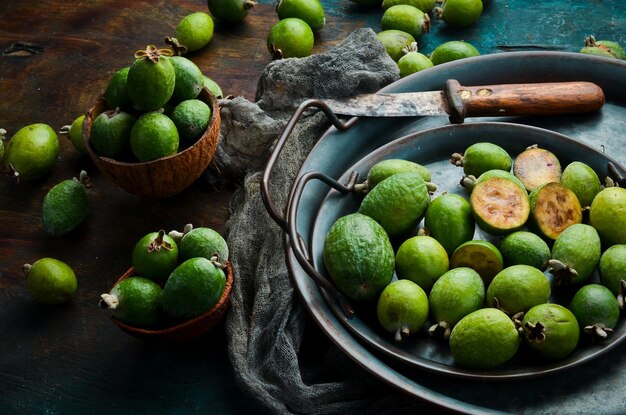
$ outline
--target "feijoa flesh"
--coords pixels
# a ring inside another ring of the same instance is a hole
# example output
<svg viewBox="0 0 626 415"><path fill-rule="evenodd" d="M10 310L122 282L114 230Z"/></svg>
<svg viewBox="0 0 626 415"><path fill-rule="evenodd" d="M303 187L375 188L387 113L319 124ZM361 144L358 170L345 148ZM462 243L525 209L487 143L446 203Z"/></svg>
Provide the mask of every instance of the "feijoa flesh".
<svg viewBox="0 0 626 415"><path fill-rule="evenodd" d="M49 190L44 198L42 208L42 222L44 231L48 234L53 235L64 235L73 230L81 224L87 215L88 201L88 197L85 184L88 179L85 171L81 171L79 178L63 181Z"/></svg>
<svg viewBox="0 0 626 415"><path fill-rule="evenodd" d="M377 318L382 327L389 332L394 334L395 341L400 342L404 339L419 331L425 323L428 317L429 311L428 297L424 291L420 286L409 280L398 280L386 286L380 295L377 304Z"/></svg>
<svg viewBox="0 0 626 415"><path fill-rule="evenodd" d="M5 170L18 181L29 181L38 179L49 173L52 169L55 163L59 153L59 141L56 133L49 125L41 123L35 123L24 127L16 132L6 145L4 152L3 166Z"/></svg>
<svg viewBox="0 0 626 415"><path fill-rule="evenodd" d="M570 226L582 222L582 208L574 192L557 182L553 182L542 185L531 192L529 196L530 204L529 226L540 235L548 239L554 240L566 229Z"/></svg>
<svg viewBox="0 0 626 415"><path fill-rule="evenodd" d="M471 240L462 244L455 250L450 258L450 268L467 267L471 268L478 272L487 287L492 280L503 268L503 258L497 247L491 243L485 240Z"/></svg>
<svg viewBox="0 0 626 415"><path fill-rule="evenodd" d="M100 307L113 310L113 316L120 321L134 327L145 328L154 326L158 323L162 291L161 287L155 282L149 279L138 276L133 276L124 279L116 284L110 292L101 295Z"/></svg>
<svg viewBox="0 0 626 415"><path fill-rule="evenodd" d="M597 284L589 284L582 287L577 291L572 299L569 309L575 316L579 324L580 330L585 333L594 337L601 338L605 338L612 333L619 319L620 309L618 301L611 291L603 285Z"/></svg>
<svg viewBox="0 0 626 415"><path fill-rule="evenodd" d="M530 193L537 188L547 183L554 182L560 182L561 174L561 166L557 157L549 150L531 146L516 157L513 167L513 174L520 179Z"/></svg>
<svg viewBox="0 0 626 415"><path fill-rule="evenodd" d="M570 354L577 346L580 335L579 325L573 313L568 309L558 304L552 303L535 305L525 314L522 323L524 340L533 352L547 359L555 360L563 358Z"/></svg>
<svg viewBox="0 0 626 415"><path fill-rule="evenodd" d="M132 254L132 263L137 274L144 277L158 282L166 280L178 264L178 256L179 251L176 242L162 230L156 232L152 232L144 236L135 244Z"/></svg>
<svg viewBox="0 0 626 415"><path fill-rule="evenodd" d="M439 242L450 256L462 243L472 240L475 231L475 220L472 211L471 206L467 200L461 196L451 193L445 193L432 200L426 212L424 225L428 234Z"/></svg>
<svg viewBox="0 0 626 415"><path fill-rule="evenodd" d="M578 284L584 282L589 279L596 268L601 256L601 242L598 233L592 226L584 224L573 224L562 232L556 239L552 247L551 258L548 263L551 272L555 277L558 284Z"/></svg>
<svg viewBox="0 0 626 415"><path fill-rule="evenodd" d="M518 230L524 226L530 213L530 203L527 193L511 180L499 178L490 178L477 184L472 191L470 198L470 203L476 219L476 223L483 229L488 232L494 234L504 234Z"/></svg>

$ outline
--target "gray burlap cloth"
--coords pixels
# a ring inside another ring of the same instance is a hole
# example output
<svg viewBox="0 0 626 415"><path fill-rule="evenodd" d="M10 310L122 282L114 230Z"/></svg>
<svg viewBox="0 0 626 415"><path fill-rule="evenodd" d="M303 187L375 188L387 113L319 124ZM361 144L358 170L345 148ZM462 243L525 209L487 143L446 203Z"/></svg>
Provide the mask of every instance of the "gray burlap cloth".
<svg viewBox="0 0 626 415"><path fill-rule="evenodd" d="M291 283L285 257L282 231L266 212L260 193L261 172L276 140L299 103L306 98L332 98L376 91L399 78L398 70L371 29L359 29L352 33L340 44L323 53L300 59L288 59L271 62L261 74L255 104L241 97L221 101L222 129L221 142L214 162L221 175L240 184L231 202L231 215L227 225L227 241L230 248L235 277L231 310L226 321L229 355L241 387L255 397L267 408L275 413L323 414L338 413L394 413L407 408L417 408L424 404L400 394L361 368L328 340L311 319ZM271 195L276 206L284 208L290 188L302 162L319 137L330 125L324 114L319 112L308 115L299 121L280 157L271 179Z"/></svg>

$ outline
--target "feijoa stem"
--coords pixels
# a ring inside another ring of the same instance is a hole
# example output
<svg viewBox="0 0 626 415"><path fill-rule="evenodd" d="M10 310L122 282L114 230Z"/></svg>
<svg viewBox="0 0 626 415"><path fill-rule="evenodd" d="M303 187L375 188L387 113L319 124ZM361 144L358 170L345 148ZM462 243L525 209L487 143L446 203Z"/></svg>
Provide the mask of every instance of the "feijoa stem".
<svg viewBox="0 0 626 415"><path fill-rule="evenodd" d="M449 323L445 321L440 321L440 322L431 326L428 331L429 335L436 337L442 338L444 340L448 340L450 336L451 332L451 327Z"/></svg>
<svg viewBox="0 0 626 415"><path fill-rule="evenodd" d="M622 279L623 280L620 280L619 288L619 292L617 296L617 299L620 309L624 310L625 306L626 288L626 281Z"/></svg>
<svg viewBox="0 0 626 415"><path fill-rule="evenodd" d="M456 166L461 167L463 166L463 155L459 153L454 153L451 155L450 162L450 163Z"/></svg>
<svg viewBox="0 0 626 415"><path fill-rule="evenodd" d="M394 338L396 342L401 342L405 339L410 336L410 330L407 326L402 326L397 329L395 333Z"/></svg>
<svg viewBox="0 0 626 415"><path fill-rule="evenodd" d="M477 179L475 176L471 175L465 175L467 176L463 176L460 182L460 185L470 190L474 188L476 184Z"/></svg>
<svg viewBox="0 0 626 415"><path fill-rule="evenodd" d="M180 43L178 39L173 37L165 37L165 43L172 48L174 56L180 56L185 54L188 52L188 48L184 45Z"/></svg>
<svg viewBox="0 0 626 415"><path fill-rule="evenodd" d="M7 132L4 128L0 128L0 140L2 140L2 141L6 140L6 136Z"/></svg>
<svg viewBox="0 0 626 415"><path fill-rule="evenodd" d="M216 252L211 256L210 261L212 263L217 267L223 269L227 268L225 267L227 266L223 263L219 261L219 254Z"/></svg>
<svg viewBox="0 0 626 415"><path fill-rule="evenodd" d="M102 308L112 309L112 310L116 309L119 304L119 300L116 296L106 293L102 294L101 295L101 299L99 302L99 307Z"/></svg>
<svg viewBox="0 0 626 415"><path fill-rule="evenodd" d="M27 263L22 266L22 269L27 277L32 267L32 265Z"/></svg>
<svg viewBox="0 0 626 415"><path fill-rule="evenodd" d="M355 184L353 188L354 193L355 192L362 193L367 193L369 190L368 183L366 179L364 182Z"/></svg>
<svg viewBox="0 0 626 415"><path fill-rule="evenodd" d="M560 285L566 284L577 277L578 275L577 271L573 268L559 261L551 258L548 262L549 272L555 277L557 286Z"/></svg>
<svg viewBox="0 0 626 415"><path fill-rule="evenodd" d="M164 240L165 232L164 230L160 230L158 233L157 237L148 245L147 250L149 253L155 251L160 251L160 249L172 250L173 246L168 242Z"/></svg>
<svg viewBox="0 0 626 415"><path fill-rule="evenodd" d="M178 231L174 230L173 230L168 233L168 235L178 243L179 243L183 236L193 230L193 226L190 222L184 226L182 233Z"/></svg>
<svg viewBox="0 0 626 415"><path fill-rule="evenodd" d="M407 54L411 52L416 52L418 51L417 42L413 42L409 44L402 48L402 52L405 54Z"/></svg>
<svg viewBox="0 0 626 415"><path fill-rule="evenodd" d="M245 10L249 10L253 8L253 7L257 5L257 2L253 0L246 0L243 5L243 9Z"/></svg>
<svg viewBox="0 0 626 415"><path fill-rule="evenodd" d="M156 64L159 60L161 56L167 56L165 57L173 56L173 50L166 48L162 49L158 49L155 45L147 45L145 50L137 50L134 55L135 59L147 58L152 62Z"/></svg>
<svg viewBox="0 0 626 415"><path fill-rule="evenodd" d="M527 338L530 342L534 342L540 344L545 341L545 326L540 322L535 323L527 322L523 325L528 331Z"/></svg>
<svg viewBox="0 0 626 415"><path fill-rule="evenodd" d="M595 338L603 339L607 338L609 334L613 333L613 330L600 324L595 324L588 326L584 327L584 332L591 335Z"/></svg>
<svg viewBox="0 0 626 415"><path fill-rule="evenodd" d="M17 184L18 183L20 182L19 177L19 173L14 167L11 163L9 163L8 168L8 175L14 178Z"/></svg>

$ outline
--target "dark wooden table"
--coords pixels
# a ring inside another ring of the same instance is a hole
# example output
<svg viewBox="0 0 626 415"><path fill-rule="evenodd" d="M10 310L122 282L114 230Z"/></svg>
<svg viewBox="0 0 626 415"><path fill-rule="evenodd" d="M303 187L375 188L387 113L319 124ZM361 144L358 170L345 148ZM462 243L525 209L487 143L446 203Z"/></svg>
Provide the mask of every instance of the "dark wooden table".
<svg viewBox="0 0 626 415"><path fill-rule="evenodd" d="M142 342L121 332L97 306L99 298L129 266L131 249L138 238L156 229L180 229L189 222L223 232L233 188L215 190L202 180L172 199L147 202L124 192L105 178L86 157L80 154L61 136L61 153L52 173L37 182L17 184L5 176L0 184L0 413L185 413L259 413L259 404L238 387L227 355L224 327L189 345L167 345ZM0 5L0 128L7 129L9 137L23 126L40 121L58 129L86 111L116 70L131 63L134 51L149 44L163 45L163 37L172 35L179 20L191 12L208 10L205 1L61 1L3 0ZM517 49L539 44L557 50L578 50L585 35L598 30L608 38L618 32L623 42L624 32L613 20L607 21L563 7L564 1L546 1L525 15L517 2L494 0L487 13L505 17L483 21L479 29L459 31L440 26L420 44L427 53L443 40L464 39L473 42L484 53L501 52L512 46ZM187 56L221 86L225 94L253 99L259 74L270 59L265 43L270 26L277 21L272 0L265 0L252 10L244 23L231 27L217 24L212 42L204 49ZM92 178L89 217L78 229L64 237L47 236L42 230L40 213L43 197L52 186L79 173L84 168ZM32 302L27 292L22 266L43 257L55 257L68 263L77 273L79 288L72 303L52 308ZM346 1L324 1L328 24L317 34L315 53L343 40L355 28L368 26L379 32L381 9L362 8ZM18 42L35 46L34 52L2 53ZM610 13L610 5L595 1L602 17ZM551 37L541 38L536 34L550 31Z"/></svg>

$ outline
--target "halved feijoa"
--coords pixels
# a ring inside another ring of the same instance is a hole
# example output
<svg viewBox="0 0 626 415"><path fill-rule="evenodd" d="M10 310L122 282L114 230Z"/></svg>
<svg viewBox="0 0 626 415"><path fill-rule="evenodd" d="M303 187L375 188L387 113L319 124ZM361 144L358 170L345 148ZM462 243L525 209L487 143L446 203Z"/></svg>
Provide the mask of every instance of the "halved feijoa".
<svg viewBox="0 0 626 415"><path fill-rule="evenodd" d="M495 144L487 142L479 142L468 147L465 151L462 156L456 153L451 156L451 163L458 166L462 166L465 174L477 177L489 170L495 169L507 171L510 171L512 166L512 160L508 152L501 147Z"/></svg>
<svg viewBox="0 0 626 415"><path fill-rule="evenodd" d="M561 166L559 160L551 151L533 146L531 146L516 157L513 167L513 174L523 182L527 190L530 192L542 185L547 183L560 181L561 173Z"/></svg>
<svg viewBox="0 0 626 415"><path fill-rule="evenodd" d="M464 176L460 184L465 187L471 190L479 183L488 179L493 178L502 178L510 180L519 186L522 190L526 191L524 184L514 175L511 172L497 169L493 169L487 171L483 173L477 178L475 176L471 175Z"/></svg>
<svg viewBox="0 0 626 415"><path fill-rule="evenodd" d="M574 192L559 183L553 182L541 186L532 191L529 196L531 213L529 219L530 224L540 235L553 240L557 238L565 229L574 224L582 222L582 208Z"/></svg>
<svg viewBox="0 0 626 415"><path fill-rule="evenodd" d="M462 244L455 250L450 259L450 268L467 267L474 269L481 277L487 286L492 280L503 268L503 259L501 254L496 246L489 242L484 240L472 240Z"/></svg>
<svg viewBox="0 0 626 415"><path fill-rule="evenodd" d="M476 219L477 224L486 231L493 234L505 234L520 229L527 221L530 211L530 204L527 193L511 180L496 177L482 181L477 184L472 191L470 198L470 203Z"/></svg>

